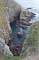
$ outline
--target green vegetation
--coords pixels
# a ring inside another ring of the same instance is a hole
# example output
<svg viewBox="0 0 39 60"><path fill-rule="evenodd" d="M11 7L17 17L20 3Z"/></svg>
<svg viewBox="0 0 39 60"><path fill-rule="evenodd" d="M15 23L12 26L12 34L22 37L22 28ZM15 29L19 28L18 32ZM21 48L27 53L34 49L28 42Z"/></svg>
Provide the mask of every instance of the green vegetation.
<svg viewBox="0 0 39 60"><path fill-rule="evenodd" d="M5 60L22 60L21 57L17 56L5 56Z"/></svg>
<svg viewBox="0 0 39 60"><path fill-rule="evenodd" d="M27 41L28 45L30 45L34 48L35 48L39 47L39 22L34 23L31 27L31 32Z"/></svg>
<svg viewBox="0 0 39 60"><path fill-rule="evenodd" d="M32 25L30 28L29 33L30 31L28 38L25 39L23 46L22 53L21 53L24 58L27 54L31 53L30 54L33 52L36 52L38 50L39 46L39 22L37 22L33 24Z"/></svg>

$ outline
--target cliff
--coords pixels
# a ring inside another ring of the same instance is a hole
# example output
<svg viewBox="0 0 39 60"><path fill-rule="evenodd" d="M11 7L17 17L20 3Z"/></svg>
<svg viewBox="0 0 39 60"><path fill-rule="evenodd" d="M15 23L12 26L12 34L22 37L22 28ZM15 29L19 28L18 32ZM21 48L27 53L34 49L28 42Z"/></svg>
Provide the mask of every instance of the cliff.
<svg viewBox="0 0 39 60"><path fill-rule="evenodd" d="M13 22L16 21L16 24L15 25L17 26L17 28L19 28L20 31L20 28L22 28L25 29L27 26L30 26L32 23L30 23L31 20L33 15L34 15L32 12L29 12L27 9L25 10L25 9L23 9L21 6L14 1L14 0L0 0L0 37L4 39L6 44L8 44L8 41L10 40L12 44L12 40L13 40L12 30L10 25L10 23L12 23L12 27L13 27ZM12 48L10 48L12 52L13 47L11 43L9 47L12 46ZM21 50L22 48L21 45L17 47L21 47ZM19 34L19 32L18 33L16 32L20 36L21 34ZM20 51L20 48L19 49L18 52ZM13 33L15 33L13 32ZM16 52L14 51L14 52ZM17 31L18 31L18 30ZM15 36L14 36L15 37ZM16 38L15 38L16 39ZM13 42L14 43L14 42ZM17 43L16 43L17 44Z"/></svg>

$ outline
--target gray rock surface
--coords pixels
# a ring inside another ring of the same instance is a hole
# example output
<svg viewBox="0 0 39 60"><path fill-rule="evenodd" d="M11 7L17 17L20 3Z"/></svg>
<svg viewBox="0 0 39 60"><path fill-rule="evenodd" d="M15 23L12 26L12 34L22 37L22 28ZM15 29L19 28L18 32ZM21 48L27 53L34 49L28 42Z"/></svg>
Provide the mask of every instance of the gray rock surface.
<svg viewBox="0 0 39 60"><path fill-rule="evenodd" d="M0 39L0 53L5 55L9 55L13 56L13 55L10 50L8 46L5 44L5 40L1 38Z"/></svg>
<svg viewBox="0 0 39 60"><path fill-rule="evenodd" d="M13 56L13 55L8 46L5 44L4 51L4 55L8 55L6 56L10 55Z"/></svg>

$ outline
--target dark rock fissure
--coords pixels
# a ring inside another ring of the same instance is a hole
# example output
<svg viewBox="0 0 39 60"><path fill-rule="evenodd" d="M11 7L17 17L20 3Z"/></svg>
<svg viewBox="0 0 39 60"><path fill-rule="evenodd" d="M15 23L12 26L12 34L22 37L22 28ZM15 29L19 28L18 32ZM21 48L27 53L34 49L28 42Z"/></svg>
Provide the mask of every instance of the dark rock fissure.
<svg viewBox="0 0 39 60"><path fill-rule="evenodd" d="M13 39L10 41L9 42L10 50L12 51L13 55L20 55L22 48L22 46L25 36L23 29L18 26L16 26L16 21L14 21L10 23L11 29L12 29L12 33Z"/></svg>
<svg viewBox="0 0 39 60"><path fill-rule="evenodd" d="M29 26L33 23L29 23L29 20L30 22L33 15L33 12L31 17L30 15L31 18L27 17L29 18L27 22L27 24L25 19L23 23L23 20L20 20L20 13L17 17L16 15L16 19L12 22L10 22L11 30L12 28L11 40L9 40L8 45L10 49L14 56L19 56L21 52L23 43L25 38L26 38L26 34L27 26Z"/></svg>

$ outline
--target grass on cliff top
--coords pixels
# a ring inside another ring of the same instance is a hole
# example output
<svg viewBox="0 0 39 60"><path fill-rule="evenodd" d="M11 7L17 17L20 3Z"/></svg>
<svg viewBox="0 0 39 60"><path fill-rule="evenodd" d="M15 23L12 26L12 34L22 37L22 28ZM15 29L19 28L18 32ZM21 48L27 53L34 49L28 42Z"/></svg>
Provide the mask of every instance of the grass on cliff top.
<svg viewBox="0 0 39 60"><path fill-rule="evenodd" d="M12 56L14 57L10 56L5 56L4 60L21 60L23 59L19 56Z"/></svg>
<svg viewBox="0 0 39 60"><path fill-rule="evenodd" d="M21 60L23 59L19 56L5 56L7 55L3 56L5 55L0 55L0 60Z"/></svg>

